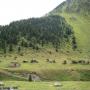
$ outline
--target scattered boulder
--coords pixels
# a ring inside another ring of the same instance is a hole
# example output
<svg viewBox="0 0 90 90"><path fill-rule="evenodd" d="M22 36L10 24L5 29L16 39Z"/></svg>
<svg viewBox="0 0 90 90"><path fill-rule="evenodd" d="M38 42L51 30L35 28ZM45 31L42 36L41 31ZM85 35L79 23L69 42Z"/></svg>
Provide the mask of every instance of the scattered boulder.
<svg viewBox="0 0 90 90"><path fill-rule="evenodd" d="M29 81L40 81L41 80L39 76L40 75L38 75L35 73L31 73L30 75L29 73L28 80Z"/></svg>
<svg viewBox="0 0 90 90"><path fill-rule="evenodd" d="M47 52L50 54L52 54L52 52L50 51Z"/></svg>
<svg viewBox="0 0 90 90"><path fill-rule="evenodd" d="M63 85L59 82L55 82L54 85L55 87L59 87Z"/></svg>
<svg viewBox="0 0 90 90"><path fill-rule="evenodd" d="M46 59L46 62L49 62L49 59Z"/></svg>
<svg viewBox="0 0 90 90"><path fill-rule="evenodd" d="M86 64L90 64L90 62L88 60Z"/></svg>
<svg viewBox="0 0 90 90"><path fill-rule="evenodd" d="M67 64L67 62L68 61L64 60L63 64Z"/></svg>
<svg viewBox="0 0 90 90"><path fill-rule="evenodd" d="M17 68L15 67L20 67L22 65L20 63L16 62L11 62L9 66L10 67Z"/></svg>
<svg viewBox="0 0 90 90"><path fill-rule="evenodd" d="M17 56L15 56L14 59L15 61L17 58Z"/></svg>
<svg viewBox="0 0 90 90"><path fill-rule="evenodd" d="M82 60L79 60L78 63L82 64Z"/></svg>
<svg viewBox="0 0 90 90"><path fill-rule="evenodd" d="M18 86L16 86L12 88L15 90L18 90Z"/></svg>
<svg viewBox="0 0 90 90"><path fill-rule="evenodd" d="M18 87L2 87L4 88L0 89L1 90L18 90Z"/></svg>
<svg viewBox="0 0 90 90"><path fill-rule="evenodd" d="M35 59L33 59L29 62L32 63L37 63L39 62Z"/></svg>
<svg viewBox="0 0 90 90"><path fill-rule="evenodd" d="M78 62L74 60L73 59L72 64L78 64Z"/></svg>
<svg viewBox="0 0 90 90"><path fill-rule="evenodd" d="M82 60L76 61L74 60L73 59L72 64L85 64L83 65L88 64L86 65L90 64L90 62L88 61Z"/></svg>
<svg viewBox="0 0 90 90"><path fill-rule="evenodd" d="M24 54L22 53L18 54L21 56L24 56Z"/></svg>
<svg viewBox="0 0 90 90"><path fill-rule="evenodd" d="M71 17L70 18L70 19L76 21L77 19L77 17L73 16Z"/></svg>
<svg viewBox="0 0 90 90"><path fill-rule="evenodd" d="M0 82L0 86L4 86L4 84L1 80Z"/></svg>
<svg viewBox="0 0 90 90"><path fill-rule="evenodd" d="M35 74L31 74L32 80L33 81L40 81L40 77L39 76Z"/></svg>
<svg viewBox="0 0 90 90"><path fill-rule="evenodd" d="M52 63L56 63L56 61L51 59L46 59L46 62Z"/></svg>
<svg viewBox="0 0 90 90"><path fill-rule="evenodd" d="M26 60L24 60L23 63L28 63L28 61Z"/></svg>

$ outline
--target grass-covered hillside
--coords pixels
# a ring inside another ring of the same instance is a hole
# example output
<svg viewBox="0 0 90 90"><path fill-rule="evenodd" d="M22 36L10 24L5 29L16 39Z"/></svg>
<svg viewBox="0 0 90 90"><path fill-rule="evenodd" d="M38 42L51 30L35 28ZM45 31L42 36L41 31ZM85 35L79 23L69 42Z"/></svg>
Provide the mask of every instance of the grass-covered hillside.
<svg viewBox="0 0 90 90"><path fill-rule="evenodd" d="M76 40L78 45L78 49L82 51L83 50L88 53L90 52L90 45L89 47L90 43L90 39L89 41L90 35L90 0L67 0L61 4L57 7L51 12L50 13L50 14L59 15L64 17L68 23L69 24L72 26L75 33Z"/></svg>
<svg viewBox="0 0 90 90"><path fill-rule="evenodd" d="M9 25L4 26L0 26L0 81L3 81L4 85L4 87L14 87L19 89L17 90L70 90L90 90L90 39L89 41L90 35L90 0L66 0L47 15L43 17L39 18L33 18L25 20L22 20L10 23ZM60 84L61 85L56 85L56 84ZM37 82L32 82L35 81Z"/></svg>

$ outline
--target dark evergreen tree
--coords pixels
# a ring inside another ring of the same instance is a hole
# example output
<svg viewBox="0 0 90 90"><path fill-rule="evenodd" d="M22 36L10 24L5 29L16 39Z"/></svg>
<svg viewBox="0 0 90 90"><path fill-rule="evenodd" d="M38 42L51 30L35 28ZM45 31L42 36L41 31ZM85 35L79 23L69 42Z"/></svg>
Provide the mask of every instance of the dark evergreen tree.
<svg viewBox="0 0 90 90"><path fill-rule="evenodd" d="M77 48L76 38L74 36L72 39L72 46L73 50L76 50Z"/></svg>
<svg viewBox="0 0 90 90"><path fill-rule="evenodd" d="M28 80L28 81L32 81L32 77L30 73Z"/></svg>
<svg viewBox="0 0 90 90"><path fill-rule="evenodd" d="M20 53L21 49L20 45L18 48L18 53Z"/></svg>
<svg viewBox="0 0 90 90"><path fill-rule="evenodd" d="M63 17L55 15L51 15L53 16L47 16L39 18L33 18L25 20L22 20L10 23L9 25L4 26L0 26L0 48L3 48L6 52L6 49L9 45L9 51L13 51L13 46L17 46L19 45L23 47L32 47L34 49L40 49L36 46L38 45L43 47L44 45L49 44L53 45L53 46L56 50L57 52L60 47L61 47L62 43L64 47L65 46L64 43L65 45L64 41L65 42L69 43L70 38L72 38L72 45L73 49L76 49L77 47L76 38L74 36L74 32L73 32L71 27L67 23ZM7 45L4 46L4 41Z"/></svg>
<svg viewBox="0 0 90 90"><path fill-rule="evenodd" d="M9 46L9 50L10 52L13 51L13 45L11 43Z"/></svg>

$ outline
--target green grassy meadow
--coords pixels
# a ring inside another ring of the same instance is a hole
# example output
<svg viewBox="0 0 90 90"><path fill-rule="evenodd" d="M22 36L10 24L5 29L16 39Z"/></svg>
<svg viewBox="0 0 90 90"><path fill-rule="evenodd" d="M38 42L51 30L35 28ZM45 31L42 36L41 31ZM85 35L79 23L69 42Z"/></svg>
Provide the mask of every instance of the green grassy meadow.
<svg viewBox="0 0 90 90"><path fill-rule="evenodd" d="M20 89L18 90L90 90L90 82L83 82L69 81L59 82L63 85L59 87L55 87L54 84L56 82L31 82L17 81L19 82L15 81L5 81L4 84L5 82L5 86L13 86L11 87L16 86Z"/></svg>
<svg viewBox="0 0 90 90"><path fill-rule="evenodd" d="M89 41L90 35L90 30L89 32L90 28L90 16L88 15L86 16L82 14L83 15L75 13L69 13L71 14L67 13L61 13L63 14L59 14L62 15L64 18L65 16L66 21L72 26L75 33L75 34L77 41L79 50L81 50L85 52L90 53L90 39Z"/></svg>
<svg viewBox="0 0 90 90"><path fill-rule="evenodd" d="M63 53L59 52L55 52L55 50L49 49L48 51L48 49L44 51L40 50L39 53L35 50L34 52L32 49L25 49L22 51L23 55L19 54L15 52L11 54L12 53L5 54L7 55L2 55L0 58L0 70L5 72L3 74L7 76L7 73L10 73L10 75L8 75L8 77L6 77L6 80L27 80L26 76L25 78L20 78L20 75L18 78L18 73L36 72L36 73L40 75L41 79L47 81L59 81L57 80L62 81L60 80L65 81L65 80L68 81L73 81L71 80L78 81L89 81L90 79L90 65L88 64L89 65L85 64L87 65L79 64L71 64L72 59L73 60L77 61L79 60L83 60L88 61L89 59L89 55L87 58L85 53L81 54L80 53L76 51L77 52L72 52L68 53L64 52ZM16 62L20 63L20 67L9 67L11 63L12 62ZM46 62L46 59L50 58L48 59L53 59L57 62L55 63L50 63ZM33 59L31 58L35 58L38 62L39 63L31 63L29 62ZM5 80L4 78L5 76L1 75L0 78L0 80ZM65 60L67 61L67 64L63 64L64 59ZM28 63L23 63L24 60L28 61L26 62ZM50 50L53 53L49 53ZM16 59L14 58L17 57Z"/></svg>

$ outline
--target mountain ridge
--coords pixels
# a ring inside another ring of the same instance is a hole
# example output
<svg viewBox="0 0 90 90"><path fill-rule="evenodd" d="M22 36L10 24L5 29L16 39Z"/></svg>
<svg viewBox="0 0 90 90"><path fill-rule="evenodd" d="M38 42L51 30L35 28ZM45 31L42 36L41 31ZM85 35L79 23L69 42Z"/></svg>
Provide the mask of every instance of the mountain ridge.
<svg viewBox="0 0 90 90"><path fill-rule="evenodd" d="M85 11L85 15L86 15L90 14L90 1L88 0L67 0L63 2L59 5L53 10L52 9L51 13L55 12L53 13L63 12L72 13L76 13L80 14L81 13L82 14L83 12L83 15Z"/></svg>
<svg viewBox="0 0 90 90"><path fill-rule="evenodd" d="M65 19L68 23L69 24L72 26L75 33L76 40L79 47L78 49L84 52L89 52L90 50L89 43L90 45L90 40L88 40L90 32L90 20L89 22L90 18L90 0L67 0L65 1L58 6L47 15L58 15L64 17Z"/></svg>

